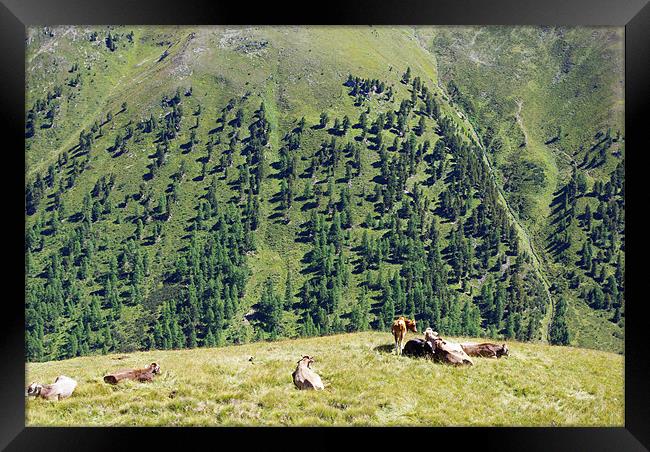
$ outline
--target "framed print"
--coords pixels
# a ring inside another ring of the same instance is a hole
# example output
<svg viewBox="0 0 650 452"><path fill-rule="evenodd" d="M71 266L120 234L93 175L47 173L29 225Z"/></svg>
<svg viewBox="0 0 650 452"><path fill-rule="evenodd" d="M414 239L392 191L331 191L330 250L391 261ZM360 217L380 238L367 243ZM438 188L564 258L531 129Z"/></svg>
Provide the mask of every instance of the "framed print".
<svg viewBox="0 0 650 452"><path fill-rule="evenodd" d="M648 446L648 363L643 337L644 306L634 258L643 235L633 219L641 210L641 113L647 108L648 7L643 0L622 5L557 1L542 7L506 1L325 4L316 17L294 7L159 2L78 4L68 0L55 3L5 1L2 7L4 52L2 114L16 141L6 178L20 187L8 190L23 239L9 242L22 265L16 296L7 297L3 349L7 358L2 443L8 450L114 448L118 437L147 444L183 438L189 430L150 427L217 427L191 430L192 438L224 434L264 443L297 434L325 446L330 427L365 444L430 434L454 435L466 448L640 450Z"/></svg>

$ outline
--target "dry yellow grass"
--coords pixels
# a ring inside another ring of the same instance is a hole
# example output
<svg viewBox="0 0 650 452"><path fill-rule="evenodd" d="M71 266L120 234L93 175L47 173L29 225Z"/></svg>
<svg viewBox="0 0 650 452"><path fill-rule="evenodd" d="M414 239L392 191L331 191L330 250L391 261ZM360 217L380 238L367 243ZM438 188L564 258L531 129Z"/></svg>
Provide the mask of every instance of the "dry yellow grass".
<svg viewBox="0 0 650 452"><path fill-rule="evenodd" d="M474 367L457 368L424 360L395 356L392 352L392 339L388 333L366 332L360 333L218 348L172 351L154 351L128 354L84 357L64 361L27 364L27 381L51 382L57 375L64 374L79 380L79 387L70 399L54 403L39 399L26 401L26 425L91 426L335 425L528 426L624 426L624 358L620 355L594 350L510 342L511 356L497 360L476 358ZM161 364L162 374L152 383L124 382L117 386L106 385L102 379L104 374L123 367L142 366L153 361ZM292 384L291 373L302 354L314 355L316 369L327 387L324 391L298 391Z"/></svg>

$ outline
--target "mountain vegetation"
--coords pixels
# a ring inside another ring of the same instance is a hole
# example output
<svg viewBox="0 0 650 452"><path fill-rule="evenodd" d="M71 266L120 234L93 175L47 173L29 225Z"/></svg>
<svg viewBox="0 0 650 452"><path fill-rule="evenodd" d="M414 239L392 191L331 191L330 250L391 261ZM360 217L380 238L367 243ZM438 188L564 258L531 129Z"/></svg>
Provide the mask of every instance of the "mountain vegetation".
<svg viewBox="0 0 650 452"><path fill-rule="evenodd" d="M203 347L368 330L386 330L396 315L408 315L444 334L580 345L622 352L624 320L624 136L619 79L622 75L621 31L604 29L313 27L34 27L27 34L25 189L26 356L29 361L47 361L93 354Z"/></svg>

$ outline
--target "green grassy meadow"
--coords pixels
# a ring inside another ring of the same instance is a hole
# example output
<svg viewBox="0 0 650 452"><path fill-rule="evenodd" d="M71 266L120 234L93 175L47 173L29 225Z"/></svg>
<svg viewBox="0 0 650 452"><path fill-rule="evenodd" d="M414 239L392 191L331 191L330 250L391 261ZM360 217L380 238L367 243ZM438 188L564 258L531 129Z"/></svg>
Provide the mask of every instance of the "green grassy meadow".
<svg viewBox="0 0 650 452"><path fill-rule="evenodd" d="M624 358L620 355L601 351L527 343L509 342L510 356L498 359L474 358L474 367L455 367L394 355L391 335L384 332L364 332L313 338L259 343L208 349L156 351L83 357L62 361L27 364L27 381L52 382L57 375L66 374L80 383L71 398L56 402L35 399L26 401L26 425L31 426L408 426L624 426ZM123 368L143 366L153 361L161 365L161 374L151 383L123 382L116 386L104 384L103 374ZM299 391L293 386L291 374L303 354L314 356L314 370L320 374L325 385L325 391ZM452 338L461 342L472 338Z"/></svg>

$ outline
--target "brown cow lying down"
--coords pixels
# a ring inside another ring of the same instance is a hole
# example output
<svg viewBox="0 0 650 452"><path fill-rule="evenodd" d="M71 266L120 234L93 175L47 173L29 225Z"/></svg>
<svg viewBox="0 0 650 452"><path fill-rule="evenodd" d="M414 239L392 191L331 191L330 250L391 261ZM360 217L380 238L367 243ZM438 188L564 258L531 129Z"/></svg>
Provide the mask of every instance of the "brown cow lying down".
<svg viewBox="0 0 650 452"><path fill-rule="evenodd" d="M73 378L62 375L57 377L53 384L46 385L42 385L34 382L29 385L26 391L26 396L39 397L49 400L60 400L71 396L77 385L77 383Z"/></svg>
<svg viewBox="0 0 650 452"><path fill-rule="evenodd" d="M319 390L323 390L324 386L319 375L314 372L311 368L311 364L314 362L313 357L307 356L303 356L303 358L299 361L296 369L292 374L293 381L296 387L301 390L308 390L312 389Z"/></svg>
<svg viewBox="0 0 650 452"><path fill-rule="evenodd" d="M509 356L509 351L507 346L505 343L501 345L496 344L492 343L464 343L460 345L467 355L481 357L498 358L502 356Z"/></svg>
<svg viewBox="0 0 650 452"><path fill-rule="evenodd" d="M152 363L144 368L136 369L126 369L104 376L104 382L111 384L116 384L125 379L133 380L143 382L148 382L153 380L153 376L160 373L160 367L157 363Z"/></svg>
<svg viewBox="0 0 650 452"><path fill-rule="evenodd" d="M438 337L431 344L434 350L434 359L435 361L458 365L473 365L473 362L469 356L459 347L456 346L459 344L449 343Z"/></svg>

